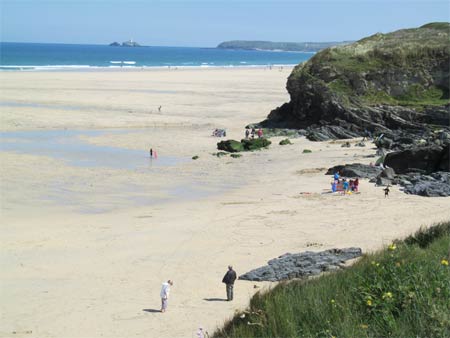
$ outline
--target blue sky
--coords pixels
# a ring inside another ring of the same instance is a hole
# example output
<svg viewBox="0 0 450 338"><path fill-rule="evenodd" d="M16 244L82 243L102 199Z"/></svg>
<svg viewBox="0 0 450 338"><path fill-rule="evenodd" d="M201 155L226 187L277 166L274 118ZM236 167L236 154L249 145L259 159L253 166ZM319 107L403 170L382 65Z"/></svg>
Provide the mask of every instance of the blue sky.
<svg viewBox="0 0 450 338"><path fill-rule="evenodd" d="M123 0L0 0L1 20L0 41L103 44L131 39L145 45L174 46L195 46L212 47L223 41L236 39L247 40L262 40L299 42L304 41L330 41L355 40L379 32L387 32L402 28L416 27L432 21L449 21L450 10L448 1L436 0L409 1L403 0L314 0L305 1L271 0L211 0L207 1L179 0L151 1Z"/></svg>

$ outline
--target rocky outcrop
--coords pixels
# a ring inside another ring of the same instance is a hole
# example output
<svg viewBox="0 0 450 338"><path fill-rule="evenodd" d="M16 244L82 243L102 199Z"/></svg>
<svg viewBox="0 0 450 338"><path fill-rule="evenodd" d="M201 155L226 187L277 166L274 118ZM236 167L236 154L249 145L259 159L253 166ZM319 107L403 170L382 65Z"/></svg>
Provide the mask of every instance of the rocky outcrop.
<svg viewBox="0 0 450 338"><path fill-rule="evenodd" d="M340 176L351 178L373 178L377 176L382 172L381 168L377 166L373 166L357 163L352 163L354 164L338 165L328 169L325 175L332 175L337 172L341 175Z"/></svg>
<svg viewBox="0 0 450 338"><path fill-rule="evenodd" d="M345 249L333 249L320 252L314 252L308 251L297 254L293 254L287 253L275 259L269 260L268 265L249 271L238 278L242 280L259 281L279 281L296 278L306 277L319 274L325 271L335 270L341 268L346 261L361 256L362 252L360 248L347 248Z"/></svg>
<svg viewBox="0 0 450 338"><path fill-rule="evenodd" d="M433 145L435 146L417 147L400 151L388 153L385 157L384 161L384 165L393 168L395 172L401 174L418 170L428 174L438 171L449 171L449 156L450 150L448 144L444 147Z"/></svg>
<svg viewBox="0 0 450 338"><path fill-rule="evenodd" d="M120 47L140 47L142 46L138 43L134 41L130 40L126 41L121 43L121 44L117 42L110 43L109 46Z"/></svg>
<svg viewBox="0 0 450 338"><path fill-rule="evenodd" d="M449 32L450 25L446 23L433 23L414 29L406 29L387 34L376 34L350 45L329 48L318 53L308 61L295 67L288 79L287 87L291 100L271 112L266 120L260 124L265 127L280 128L307 129L310 140L321 140L362 136L368 131L375 134L388 133L395 130L406 130L413 133L418 133L432 125L439 125L448 130L449 122L449 63L450 57Z"/></svg>
<svg viewBox="0 0 450 338"><path fill-rule="evenodd" d="M395 180L402 186L405 193L429 197L445 197L450 196L450 172L435 172L430 175L426 175L418 173L411 173L404 175L399 175Z"/></svg>

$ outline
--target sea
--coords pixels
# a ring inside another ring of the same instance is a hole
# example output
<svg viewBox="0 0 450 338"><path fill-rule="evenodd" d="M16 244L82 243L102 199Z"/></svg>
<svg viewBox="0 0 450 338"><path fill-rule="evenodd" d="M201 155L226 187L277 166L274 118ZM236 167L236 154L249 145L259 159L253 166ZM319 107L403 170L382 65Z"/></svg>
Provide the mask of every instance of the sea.
<svg viewBox="0 0 450 338"><path fill-rule="evenodd" d="M117 47L105 45L30 43L0 42L0 71L62 70L73 70L102 68L107 69L119 68L184 67L278 67L295 65L312 57L314 53L275 51L243 50L235 50L212 48L186 47L162 47L154 46L132 47Z"/></svg>

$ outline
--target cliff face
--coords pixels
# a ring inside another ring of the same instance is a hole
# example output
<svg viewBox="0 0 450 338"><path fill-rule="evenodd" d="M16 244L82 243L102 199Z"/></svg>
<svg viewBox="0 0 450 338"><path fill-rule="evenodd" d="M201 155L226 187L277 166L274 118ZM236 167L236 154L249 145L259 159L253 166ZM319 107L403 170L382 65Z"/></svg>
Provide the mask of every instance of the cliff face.
<svg viewBox="0 0 450 338"><path fill-rule="evenodd" d="M320 52L308 61L295 67L288 79L287 86L291 101L272 111L262 125L266 127L293 128L297 129L306 128L319 130L327 137L343 138L361 135L366 130L374 132L385 132L398 129L419 130L427 125L449 126L449 64L450 60L449 23L433 23L414 29L406 29L387 34L376 34L349 45L329 48Z"/></svg>

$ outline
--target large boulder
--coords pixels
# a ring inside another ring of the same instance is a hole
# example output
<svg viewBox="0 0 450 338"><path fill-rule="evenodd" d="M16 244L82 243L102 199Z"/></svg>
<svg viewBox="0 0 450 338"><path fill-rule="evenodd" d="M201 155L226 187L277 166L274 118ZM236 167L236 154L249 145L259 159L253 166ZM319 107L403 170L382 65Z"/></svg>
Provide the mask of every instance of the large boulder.
<svg viewBox="0 0 450 338"><path fill-rule="evenodd" d="M439 170L444 171L449 171L448 157L449 147L443 148L439 146L430 146L426 147L418 147L401 151L389 153L385 156L384 165L393 168L396 173L406 173L412 170L416 170L417 169L422 170L427 173L431 173Z"/></svg>
<svg viewBox="0 0 450 338"><path fill-rule="evenodd" d="M382 170L380 167L367 165L359 163L352 163L354 164L338 165L328 169L325 175L332 175L336 172L339 172L341 176L345 177L372 178L377 177Z"/></svg>
<svg viewBox="0 0 450 338"><path fill-rule="evenodd" d="M319 274L324 271L329 271L338 269L348 260L356 258L362 255L361 248L346 248L344 249L333 249L320 252L315 252L307 251L302 253L294 254L288 253L269 261L268 265L255 269L240 276L239 279L243 280L260 281L278 281L315 275Z"/></svg>
<svg viewBox="0 0 450 338"><path fill-rule="evenodd" d="M406 175L400 175L398 178L399 184L403 186L404 192L408 194L412 194L429 197L445 197L450 196L450 172L436 172L430 175L426 175L414 173L410 173Z"/></svg>

